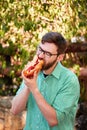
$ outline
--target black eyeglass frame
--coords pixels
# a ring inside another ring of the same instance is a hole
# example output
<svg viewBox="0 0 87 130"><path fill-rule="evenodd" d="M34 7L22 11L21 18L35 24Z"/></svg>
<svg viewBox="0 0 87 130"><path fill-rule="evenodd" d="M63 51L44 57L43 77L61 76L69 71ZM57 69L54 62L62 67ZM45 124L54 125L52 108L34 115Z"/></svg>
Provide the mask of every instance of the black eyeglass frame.
<svg viewBox="0 0 87 130"><path fill-rule="evenodd" d="M57 55L58 56L60 54L56 53L58 54L53 54L49 52L44 50L39 46L38 45L37 54L40 54L42 53L50 57L53 56ZM38 52L39 52L40 53L38 53Z"/></svg>

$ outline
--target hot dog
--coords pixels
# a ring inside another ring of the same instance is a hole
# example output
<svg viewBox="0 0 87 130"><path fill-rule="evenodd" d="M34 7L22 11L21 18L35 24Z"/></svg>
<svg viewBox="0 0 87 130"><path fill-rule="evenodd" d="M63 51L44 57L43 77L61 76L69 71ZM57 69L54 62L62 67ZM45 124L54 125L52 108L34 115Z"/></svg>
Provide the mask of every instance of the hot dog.
<svg viewBox="0 0 87 130"><path fill-rule="evenodd" d="M42 68L43 64L44 63L42 59L39 59L36 55L33 60L32 60L30 64L27 68L27 69L24 70L23 73L26 78L30 78L33 77L35 70L37 74Z"/></svg>

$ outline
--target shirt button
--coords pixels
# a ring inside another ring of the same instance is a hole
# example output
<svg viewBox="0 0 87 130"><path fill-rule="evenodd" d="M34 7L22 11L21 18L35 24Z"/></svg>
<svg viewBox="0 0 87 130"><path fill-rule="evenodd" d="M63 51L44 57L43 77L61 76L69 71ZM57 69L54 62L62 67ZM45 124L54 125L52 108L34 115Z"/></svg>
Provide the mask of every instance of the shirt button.
<svg viewBox="0 0 87 130"><path fill-rule="evenodd" d="M40 126L36 126L36 129L40 128L38 127Z"/></svg>
<svg viewBox="0 0 87 130"><path fill-rule="evenodd" d="M39 114L38 117L39 119Z"/></svg>

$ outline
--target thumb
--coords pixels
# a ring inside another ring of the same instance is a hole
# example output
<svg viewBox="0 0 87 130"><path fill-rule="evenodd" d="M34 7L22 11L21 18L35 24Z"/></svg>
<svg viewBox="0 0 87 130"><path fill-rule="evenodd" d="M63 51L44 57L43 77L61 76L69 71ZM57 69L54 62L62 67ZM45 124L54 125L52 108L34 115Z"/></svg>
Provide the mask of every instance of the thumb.
<svg viewBox="0 0 87 130"><path fill-rule="evenodd" d="M38 78L37 77L39 72L37 71L34 72L34 77Z"/></svg>

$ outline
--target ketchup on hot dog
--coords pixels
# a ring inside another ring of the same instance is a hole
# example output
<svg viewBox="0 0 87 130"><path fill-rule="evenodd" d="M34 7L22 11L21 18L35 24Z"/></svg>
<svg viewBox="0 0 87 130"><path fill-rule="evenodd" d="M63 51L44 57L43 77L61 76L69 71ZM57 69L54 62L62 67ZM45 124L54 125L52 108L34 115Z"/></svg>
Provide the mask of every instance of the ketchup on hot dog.
<svg viewBox="0 0 87 130"><path fill-rule="evenodd" d="M44 62L42 62L44 61L40 59L36 56L35 56L32 62L34 64L31 64L28 68L23 71L24 76L28 78L34 77L33 76L34 72L36 71L38 73L42 68Z"/></svg>

